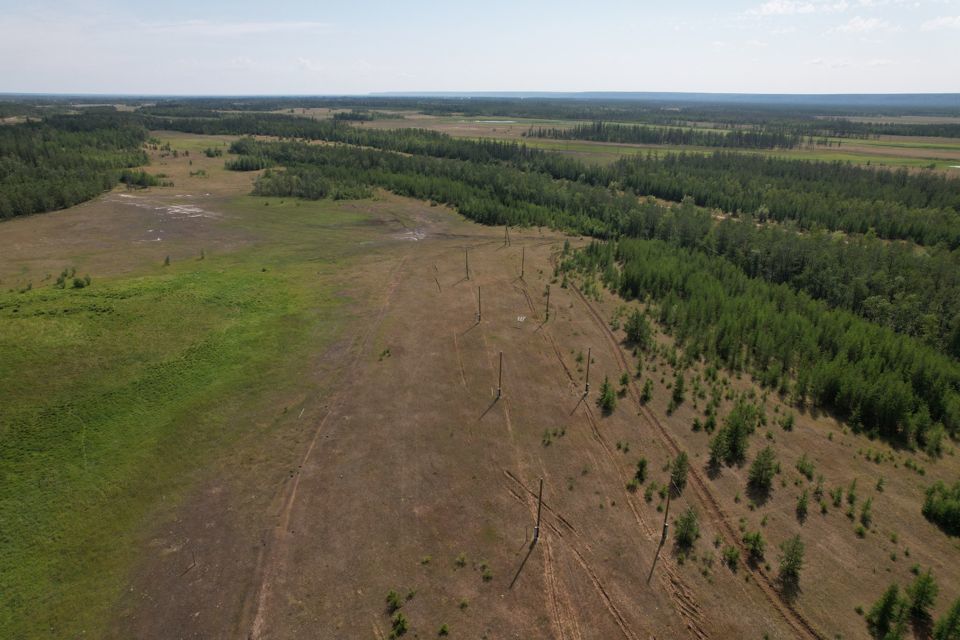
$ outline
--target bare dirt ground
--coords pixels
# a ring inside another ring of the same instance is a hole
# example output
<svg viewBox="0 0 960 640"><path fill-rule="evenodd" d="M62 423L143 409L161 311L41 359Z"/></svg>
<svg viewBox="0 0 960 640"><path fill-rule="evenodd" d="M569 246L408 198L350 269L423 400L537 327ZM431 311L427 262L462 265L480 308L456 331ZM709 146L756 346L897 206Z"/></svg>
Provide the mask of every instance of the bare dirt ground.
<svg viewBox="0 0 960 640"><path fill-rule="evenodd" d="M384 637L390 632L384 598L389 589L416 594L404 607L413 629L428 637L446 623L457 637L563 638L734 637L770 632L789 635L796 622L761 590L732 573L679 567L668 546L662 550L650 583L646 582L657 551L662 516L625 488L637 456L618 452L613 444L623 438L654 462L667 459L664 440L634 408L601 419L591 398L584 402L573 351L594 345L594 376L620 371L618 351L578 294L553 287L551 320L545 324L542 291L549 276L549 258L561 239L532 232L513 235L513 247L504 247L498 231L473 226L452 234L435 221L424 229L425 239L400 246L370 274L382 289L377 304L366 312L336 365L337 383L329 396L310 400L312 420L304 426L302 458L265 484L278 492L266 514L211 512L211 490L200 492L170 537L195 540L197 562L185 550L169 561L170 540L157 544L148 579L131 598L142 604L123 625L126 629L176 628L178 637ZM544 525L538 545L530 549L537 482L542 476L545 496ZM500 351L504 353L503 397L495 399ZM748 615L724 607L722 594L734 594ZM484 290L482 321L476 322L476 286ZM519 280L520 244L526 245L526 278ZM564 431L550 446L543 446L544 430ZM471 280L464 279L464 250L470 248ZM705 521L704 540L720 530ZM225 544L239 531L246 544ZM682 508L687 498L679 498L671 509ZM465 567L454 561L464 553Z"/></svg>
<svg viewBox="0 0 960 640"><path fill-rule="evenodd" d="M111 626L115 638L387 638L391 629L384 596L396 589L413 637L434 637L445 623L456 638L793 638L866 637L865 624L853 607L870 605L891 581L908 584L913 563L932 568L941 588L937 614L960 592L960 548L920 515L923 489L934 479L956 479L959 465L953 451L938 462L853 435L827 416L801 413L791 433L774 425L785 405L773 395L765 400L770 426L753 436L750 454L771 441L784 468L770 500L754 505L744 492L746 469L725 469L715 478L705 472L708 435L690 429L697 412L694 396L669 416L666 409L673 372L661 357L643 360L655 387L652 402L642 407L636 378L612 415L603 418L594 403L601 379L633 371L637 361L608 322L620 302L606 294L601 303L555 283L550 290L550 320L545 319L546 291L564 236L538 230L512 231L505 247L503 229L472 225L445 208L382 194L378 200L342 204L344 214L363 216L366 233L349 237L353 259L342 279L343 293L351 299L349 327L335 343L302 355L310 372L297 386L272 389L275 407L246 417L256 428L202 472L188 498L156 515ZM133 193L114 191L93 207L5 223L5 230L22 239L12 249L37 258L27 272L0 274L5 284L59 268L71 255L106 261L101 247L83 243L117 243L110 269L136 271L146 248L127 260L123 248L148 239L155 222L170 219L177 241L155 241L151 261L171 251L190 255L217 242L223 251L257 242L255 234L189 208L230 215L232 198L249 190L251 175L216 173L213 178L191 177L188 172L223 164L191 153L190 159L157 158L150 171L167 171L178 186ZM641 455L649 461L649 477L662 486L669 476L664 466L682 449L689 452L694 468L687 489L670 504L671 519L689 505L700 515L701 535L692 555L681 560L669 539L661 549L662 501L625 488ZM857 479L861 498L874 497L875 525L862 540L841 507L821 515L815 501L802 524L793 514L797 496L806 483L793 467L805 451L830 489ZM776 585L777 544L798 532L808 548L798 597L786 600ZM743 530L761 530L767 542L767 565L724 567L720 548L740 547ZM105 215L132 225L126 234L98 234ZM531 546L540 478L544 499L540 539ZM45 236L78 243L55 256L44 250ZM586 350L592 349L590 397L583 398ZM924 477L903 466L909 458L925 466ZM746 378L730 380L734 390L753 388ZM497 398L500 353L503 357L502 396ZM867 451L885 454L883 463L866 460ZM207 139L184 137L181 144L206 145ZM481 291L482 317L477 319L477 287Z"/></svg>
<svg viewBox="0 0 960 640"><path fill-rule="evenodd" d="M751 508L741 496L746 470L726 470L713 480L704 471L706 435L689 430L694 412L688 406L666 417L667 389L659 383L651 407L640 409L635 386L612 417L600 417L592 398L582 401L584 371L574 355L592 346L594 396L601 377L632 369L633 359L605 322L614 300L600 306L571 289L551 288L551 319L545 323L544 291L561 238L532 231L512 234L512 247L504 247L500 231L465 225L451 233L445 220L427 215L418 226L423 239L399 245L369 274L380 293L338 358L325 363L335 369L331 394L306 401L311 420L298 436L302 450L281 474L266 468L248 470L276 492L267 513L221 513L203 492L186 511L173 538L207 540L191 578L174 574L193 565L185 551L173 567L159 557L139 595L147 604L128 621L135 629L176 628L180 637L386 637L390 630L384 597L391 589L414 596L402 609L416 632L427 638L447 623L456 637L522 638L777 637L860 637L866 628L852 608L869 605L893 578L908 583L913 562L932 567L948 594L960 583L950 541L919 515L919 496L931 476L949 477L949 468L932 469L926 478L856 457L856 447L887 448L844 433L832 420L803 415L792 433L774 433L786 480L769 502ZM686 493L671 504L673 515L690 503L700 515L702 531L696 552L681 564L669 542L657 555L662 514L624 487L640 454L649 459L654 479L666 481L663 465L680 450L690 451L696 469ZM863 495L874 495L877 526L866 541L858 538L841 510L812 514L801 526L793 516L795 459L806 450L831 487L859 478ZM785 601L776 584L776 544L799 531L808 544L808 561L797 600ZM713 540L739 547L743 527L765 533L770 567L723 566ZM538 478L544 478L544 522L539 544L530 548ZM504 354L503 397L496 399L500 352ZM525 279L519 279L520 246L526 246ZM483 316L476 322L476 286L481 287ZM464 249L470 248L471 280L465 280ZM883 494L872 489L880 474L888 480ZM544 431L563 433L544 446ZM238 532L245 542L227 544Z"/></svg>

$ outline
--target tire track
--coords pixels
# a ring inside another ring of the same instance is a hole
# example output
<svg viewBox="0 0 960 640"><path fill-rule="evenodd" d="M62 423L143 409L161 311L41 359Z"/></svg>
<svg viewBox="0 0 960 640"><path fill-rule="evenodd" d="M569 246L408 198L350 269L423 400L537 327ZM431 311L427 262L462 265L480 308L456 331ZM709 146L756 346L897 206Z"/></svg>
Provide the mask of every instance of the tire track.
<svg viewBox="0 0 960 640"><path fill-rule="evenodd" d="M667 577L658 574L658 579L665 591L675 602L677 612L683 619L693 635L700 640L708 637L705 627L704 614L690 591L676 571L675 567L668 563L663 563ZM584 413L590 426L592 437L605 453L605 459L610 470L619 480L620 486L624 486L629 479L625 479L617 457L601 433L590 406L585 401L581 401ZM628 494L626 501L638 526L648 539L656 540L657 532L643 517L636 503L636 498ZM541 333L551 346L571 385L575 385L576 381L565 361L554 336L545 330ZM525 288L521 288L531 307L532 303Z"/></svg>
<svg viewBox="0 0 960 640"><path fill-rule="evenodd" d="M280 501L283 506L269 542L261 546L255 567L253 581L257 585L254 600L245 602L239 622L241 637L245 635L252 640L259 640L264 630L266 611L272 592L270 583L277 573L277 564L284 553L288 528L304 467L315 449L328 418L343 402L345 391L342 387L335 391L322 418L316 428L291 483L287 484L282 491ZM365 332L355 334L351 346L354 352L353 357L344 370L344 378L353 374L372 336L381 323L400 280L408 258L404 256L392 270L390 282L386 290L374 321L370 323ZM248 628L249 632L241 631ZM252 616L252 622L247 622Z"/></svg>
<svg viewBox="0 0 960 640"><path fill-rule="evenodd" d="M700 473L695 467L691 466L689 476L696 497L706 509L711 520L720 530L727 543L735 545L741 552L740 564L744 569L757 577L754 581L768 600L800 637L818 640L824 638L797 609L786 601L772 583L771 579L760 569L755 571L746 563L747 551L741 539L735 532L719 504L710 492ZM589 312L624 371L629 371L630 367L620 345L600 314L575 285L570 282L570 287ZM669 450L676 456L681 450L676 441L652 411L639 401L640 393L635 380L631 378L628 388L632 397L640 408L639 414L653 427Z"/></svg>
<svg viewBox="0 0 960 640"><path fill-rule="evenodd" d="M553 557L552 545L548 536L543 539L544 545L544 572L552 605L554 610L554 616L561 640L582 640L582 634L577 619L575 610L570 599L569 592L555 570L556 563ZM569 634L564 631L566 626L569 630Z"/></svg>
<svg viewBox="0 0 960 640"><path fill-rule="evenodd" d="M458 342L457 333L454 329L453 335L453 339L458 362L459 368L459 372L462 386L465 387L467 386L465 379L464 367L461 353Z"/></svg>
<svg viewBox="0 0 960 640"><path fill-rule="evenodd" d="M589 577L595 588L600 594L606 608L611 613L624 636L630 640L639 640L638 636L629 628L623 616L613 602L600 580L581 554L576 548L571 546L571 549L578 563Z"/></svg>
<svg viewBox="0 0 960 640"><path fill-rule="evenodd" d="M546 552L543 556L544 581L546 586L544 595L547 608L551 614L551 620L559 638L566 640L582 640L576 616L576 612L572 606L569 593L562 581L557 575L552 554ZM522 453L516 441L507 400L501 396L493 401L501 405L516 468L522 472L525 468ZM479 331L491 376L494 375L493 355L482 323L479 323ZM510 493L527 508L532 519L536 516L536 495L524 497L511 490ZM523 486L510 471L504 471L519 484ZM571 629L570 635L565 631ZM544 539L545 547L548 541Z"/></svg>
<svg viewBox="0 0 960 640"><path fill-rule="evenodd" d="M697 640L704 640L708 637L703 628L703 616L689 590L674 572L670 581L660 578L665 590L676 602L675 610ZM633 640L637 637L629 627L626 620L614 603L603 584L580 550L571 541L566 542L575 555L577 562L588 576L609 613L628 640ZM591 428L592 436L605 454L605 460L616 477L625 483L620 466L612 449L602 436L595 419L588 405L581 403ZM540 327L541 336L552 348L572 388L576 386L575 380L564 359L555 338L546 328L544 322ZM644 520L634 501L628 497L627 501L636 522L649 538L653 538L655 533L651 526ZM574 527L548 504L543 502L544 509L571 531L588 552L591 548L589 543L582 540ZM533 319L540 320L524 281L521 286L513 282L513 288L523 295ZM535 501L537 495L506 468L503 472ZM550 527L561 539L566 540L558 527Z"/></svg>

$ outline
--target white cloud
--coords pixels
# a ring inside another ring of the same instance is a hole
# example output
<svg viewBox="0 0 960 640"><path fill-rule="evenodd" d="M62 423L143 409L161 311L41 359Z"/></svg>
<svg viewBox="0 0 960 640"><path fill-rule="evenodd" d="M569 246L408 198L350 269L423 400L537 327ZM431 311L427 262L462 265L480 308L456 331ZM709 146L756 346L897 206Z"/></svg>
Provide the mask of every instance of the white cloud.
<svg viewBox="0 0 960 640"><path fill-rule="evenodd" d="M830 32L837 33L856 33L860 34L867 33L879 30L892 30L888 22L875 17L869 18L864 18L860 16L855 16L846 23L830 30Z"/></svg>
<svg viewBox="0 0 960 640"><path fill-rule="evenodd" d="M816 11L815 4L808 2L798 2L794 0L770 0L754 9L749 10L748 13L755 15L771 16L778 15L789 15L813 13Z"/></svg>
<svg viewBox="0 0 960 640"><path fill-rule="evenodd" d="M847 0L824 1L814 2L803 0L769 0L763 4L747 11L749 15L770 16L778 16L823 13L836 13L846 11L850 6Z"/></svg>
<svg viewBox="0 0 960 640"><path fill-rule="evenodd" d="M927 31L945 29L960 29L960 16L942 16L925 22L920 26L923 30Z"/></svg>
<svg viewBox="0 0 960 640"><path fill-rule="evenodd" d="M174 23L147 24L143 26L146 30L159 33L206 37L221 37L312 32L325 32L331 30L331 24L311 21L219 22L194 20Z"/></svg>
<svg viewBox="0 0 960 640"><path fill-rule="evenodd" d="M824 66L833 69L837 69L849 67L853 64L851 61L844 59L832 59L814 58L806 62L806 64L814 66Z"/></svg>

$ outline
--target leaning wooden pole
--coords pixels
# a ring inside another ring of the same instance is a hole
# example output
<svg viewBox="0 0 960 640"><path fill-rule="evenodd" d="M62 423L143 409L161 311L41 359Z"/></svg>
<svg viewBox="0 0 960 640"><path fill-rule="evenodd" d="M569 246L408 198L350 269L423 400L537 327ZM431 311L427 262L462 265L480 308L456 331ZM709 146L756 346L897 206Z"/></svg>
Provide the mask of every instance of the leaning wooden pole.
<svg viewBox="0 0 960 640"><path fill-rule="evenodd" d="M534 545L538 541L540 530L541 517L542 501L543 479L541 478L539 482L538 502L537 513L537 517L536 524L534 530L533 543Z"/></svg>
<svg viewBox="0 0 960 640"><path fill-rule="evenodd" d="M497 399L501 398L502 392L502 373L503 355L502 350L499 354L499 371L498 380L497 395Z"/></svg>
<svg viewBox="0 0 960 640"><path fill-rule="evenodd" d="M590 385L589 377L590 371L590 367L592 348L588 348L588 350L585 386L584 395L589 395Z"/></svg>
<svg viewBox="0 0 960 640"><path fill-rule="evenodd" d="M666 541L669 529L669 523L668 521L670 502L672 491L672 486L668 486L666 507L664 511L664 518L662 528L662 532L660 544L662 546ZM672 485L671 481L670 485Z"/></svg>

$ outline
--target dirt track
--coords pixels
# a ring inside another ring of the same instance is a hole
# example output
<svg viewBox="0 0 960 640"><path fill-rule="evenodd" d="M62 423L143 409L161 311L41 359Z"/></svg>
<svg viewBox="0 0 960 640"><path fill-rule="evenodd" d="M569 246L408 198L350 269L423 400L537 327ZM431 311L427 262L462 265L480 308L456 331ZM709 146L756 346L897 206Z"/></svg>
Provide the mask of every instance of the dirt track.
<svg viewBox="0 0 960 640"><path fill-rule="evenodd" d="M641 453L656 470L673 454L646 420L638 422L635 403L625 399L613 417L600 418L591 398L583 400L583 372L573 355L592 346L594 391L604 373L615 379L624 366L618 345L577 292L552 286L550 322L543 322L544 289L560 239L533 232L511 234L513 246L503 247L502 231L463 224L453 231L438 217L426 214L418 223L427 236L421 241L397 240L377 254L361 277L379 292L358 316L350 337L321 366L333 374L332 391L305 401L299 454L287 473L257 468L258 482L277 487L268 513L250 513L251 504L225 514L207 501L203 517L182 518L177 536L202 537L201 527L220 529L223 536L257 541L245 551L237 543L201 550L200 566L180 578L137 585L140 605L132 604L121 626L131 629L174 628L178 637L335 638L387 637L390 623L383 598L390 589L416 593L402 608L413 629L427 638L445 623L457 637L543 638L704 638L791 634L783 618L761 591L717 565L707 575L678 565L668 545L659 553L651 582L647 583L660 535L661 513L624 488ZM532 488L544 477L544 524L538 545L529 548L537 502ZM499 352L504 352L503 398L496 400ZM717 522L704 522L701 549L706 550ZM476 286L483 289L483 319L476 323ZM526 279L519 279L520 244L526 245ZM721 605L725 594L738 594L736 611ZM471 280L464 277L464 249L470 247ZM165 560L160 558L143 573L156 576ZM544 431L564 432L543 444ZM630 442L629 455L612 444ZM453 562L460 553L467 558L463 568ZM481 578L486 565L493 577Z"/></svg>

